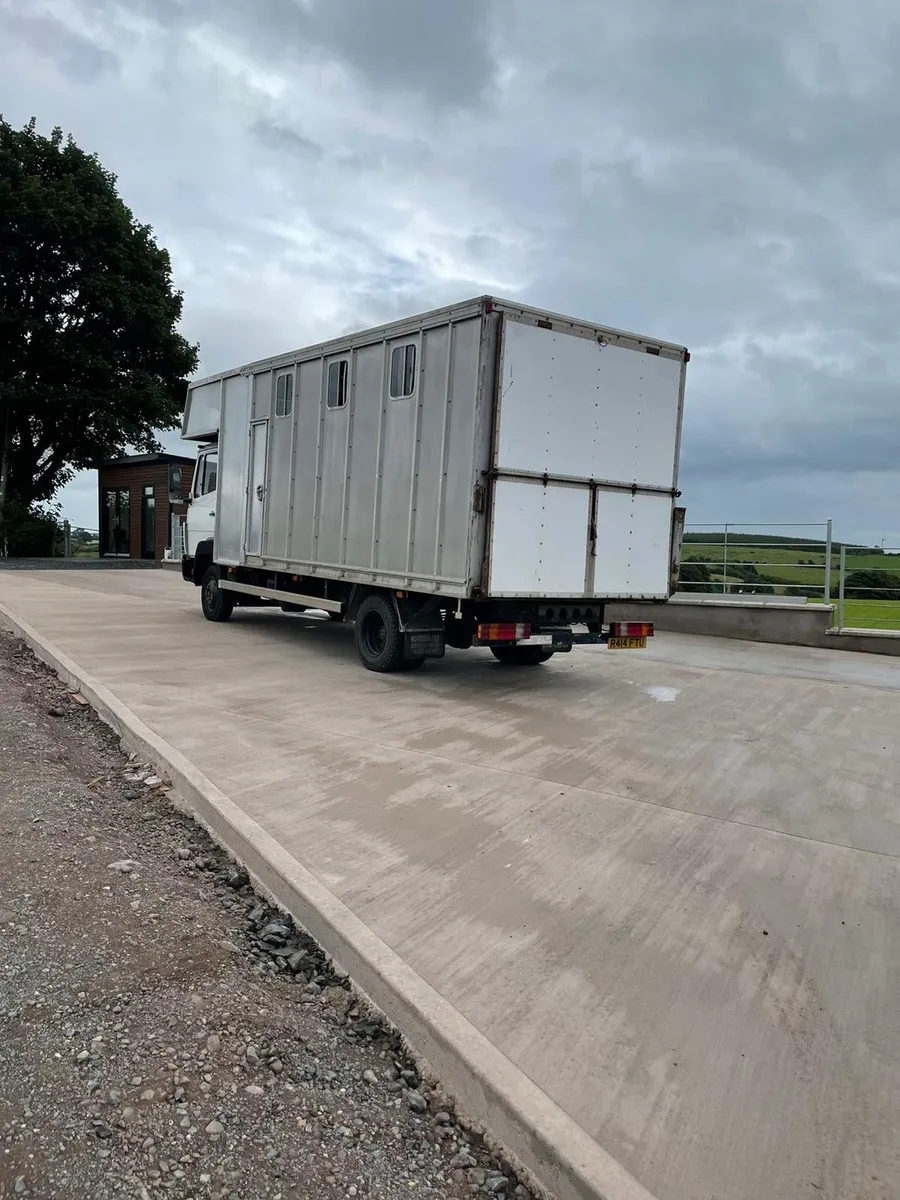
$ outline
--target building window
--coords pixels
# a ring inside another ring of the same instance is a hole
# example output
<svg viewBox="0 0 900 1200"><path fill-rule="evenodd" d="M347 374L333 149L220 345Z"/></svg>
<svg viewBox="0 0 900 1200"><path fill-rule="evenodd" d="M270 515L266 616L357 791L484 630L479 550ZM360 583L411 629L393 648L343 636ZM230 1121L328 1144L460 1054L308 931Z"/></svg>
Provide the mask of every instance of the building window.
<svg viewBox="0 0 900 1200"><path fill-rule="evenodd" d="M293 373L277 375L276 382L275 417L286 417L291 415L293 406Z"/></svg>
<svg viewBox="0 0 900 1200"><path fill-rule="evenodd" d="M348 359L343 359L330 363L328 370L326 405L327 409L336 409L343 408L347 402Z"/></svg>
<svg viewBox="0 0 900 1200"><path fill-rule="evenodd" d="M414 394L415 388L416 356L416 345L411 343L393 349L391 356L390 387L390 398L395 399L405 398Z"/></svg>
<svg viewBox="0 0 900 1200"><path fill-rule="evenodd" d="M143 486L141 504L141 557L145 559L153 559L155 555L156 521L154 485Z"/></svg>

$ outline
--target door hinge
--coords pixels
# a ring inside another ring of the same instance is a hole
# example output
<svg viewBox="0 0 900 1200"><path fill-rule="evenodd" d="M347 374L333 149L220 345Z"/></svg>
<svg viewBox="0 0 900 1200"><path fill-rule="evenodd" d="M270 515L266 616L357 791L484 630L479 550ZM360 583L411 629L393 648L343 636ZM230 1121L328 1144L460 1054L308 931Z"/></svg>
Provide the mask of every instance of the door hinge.
<svg viewBox="0 0 900 1200"><path fill-rule="evenodd" d="M480 484L475 486L473 502L473 508L475 512L480 514L485 512L486 492L484 485Z"/></svg>

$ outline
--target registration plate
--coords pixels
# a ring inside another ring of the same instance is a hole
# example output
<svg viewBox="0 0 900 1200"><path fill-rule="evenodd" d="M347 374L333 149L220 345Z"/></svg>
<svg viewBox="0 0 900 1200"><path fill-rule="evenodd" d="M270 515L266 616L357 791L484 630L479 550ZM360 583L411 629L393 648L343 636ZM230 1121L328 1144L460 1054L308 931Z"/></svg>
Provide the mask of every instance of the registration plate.
<svg viewBox="0 0 900 1200"><path fill-rule="evenodd" d="M625 650L644 649L647 645L647 639L645 635L640 637L609 637L607 645L609 650Z"/></svg>

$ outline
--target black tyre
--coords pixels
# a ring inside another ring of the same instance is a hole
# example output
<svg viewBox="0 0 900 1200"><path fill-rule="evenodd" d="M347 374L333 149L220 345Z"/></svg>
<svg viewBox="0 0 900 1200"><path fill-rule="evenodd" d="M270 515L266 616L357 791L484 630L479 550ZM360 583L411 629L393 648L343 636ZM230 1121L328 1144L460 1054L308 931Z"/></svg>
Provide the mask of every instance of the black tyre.
<svg viewBox="0 0 900 1200"><path fill-rule="evenodd" d="M392 672L402 669L404 665L404 638L395 606L390 600L376 593L364 600L360 607L355 620L355 638L359 656L364 666L370 670L383 673Z"/></svg>
<svg viewBox="0 0 900 1200"><path fill-rule="evenodd" d="M329 620L335 622L341 622L344 620L343 613L339 612L332 611L328 611L327 614Z"/></svg>
<svg viewBox="0 0 900 1200"><path fill-rule="evenodd" d="M503 665L516 666L534 666L548 661L554 654L554 650L540 646L526 646L515 645L491 647L491 651L495 658Z"/></svg>
<svg viewBox="0 0 900 1200"><path fill-rule="evenodd" d="M214 622L225 622L231 617L234 606L234 599L232 593L223 590L219 587L220 575L219 568L210 565L204 573L201 585L201 601L203 614L207 620Z"/></svg>

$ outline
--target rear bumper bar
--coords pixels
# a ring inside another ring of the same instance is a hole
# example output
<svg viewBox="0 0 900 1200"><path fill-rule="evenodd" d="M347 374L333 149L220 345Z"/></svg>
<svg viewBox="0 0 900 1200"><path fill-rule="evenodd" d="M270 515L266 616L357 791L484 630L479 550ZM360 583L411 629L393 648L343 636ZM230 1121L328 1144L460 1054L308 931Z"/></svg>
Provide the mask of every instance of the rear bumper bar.
<svg viewBox="0 0 900 1200"><path fill-rule="evenodd" d="M613 623L610 627L597 632L583 631L576 631L569 627L531 627L529 635L516 638L490 637L476 638L474 644L481 646L543 646L556 652L570 651L575 645L607 645L612 638L653 636L653 626L649 624L637 626Z"/></svg>

